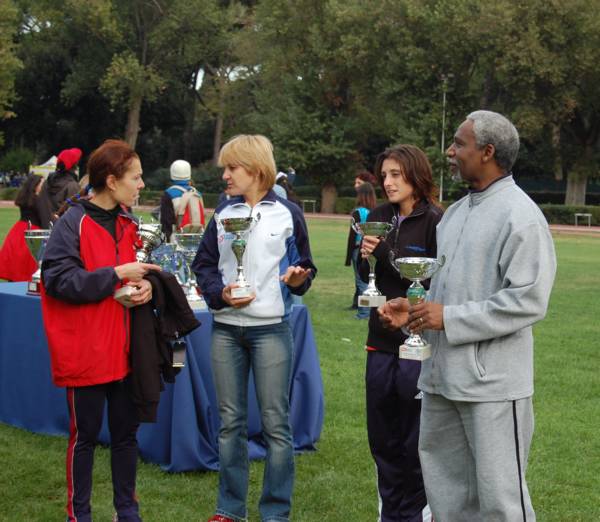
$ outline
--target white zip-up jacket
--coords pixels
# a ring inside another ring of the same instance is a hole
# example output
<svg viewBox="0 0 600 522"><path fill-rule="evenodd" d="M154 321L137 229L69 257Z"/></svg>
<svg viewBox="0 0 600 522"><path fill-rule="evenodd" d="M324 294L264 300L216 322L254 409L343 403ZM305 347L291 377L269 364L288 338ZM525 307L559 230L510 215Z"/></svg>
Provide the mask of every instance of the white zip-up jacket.
<svg viewBox="0 0 600 522"><path fill-rule="evenodd" d="M305 220L299 206L279 197L271 190L252 209L241 196L232 198L220 204L208 225L192 266L199 285L216 322L239 326L259 326L279 323L288 317L291 304L291 293L302 295L308 290L317 270L312 260ZM238 309L228 306L222 298L222 290L227 284L234 283L237 277L237 261L231 247L235 234L225 232L220 219L251 216L256 218L254 225L245 235L246 247L243 257L244 273L256 297L248 306ZM280 276L284 274L289 266L299 266L313 270L304 284L296 288L289 287L280 281Z"/></svg>

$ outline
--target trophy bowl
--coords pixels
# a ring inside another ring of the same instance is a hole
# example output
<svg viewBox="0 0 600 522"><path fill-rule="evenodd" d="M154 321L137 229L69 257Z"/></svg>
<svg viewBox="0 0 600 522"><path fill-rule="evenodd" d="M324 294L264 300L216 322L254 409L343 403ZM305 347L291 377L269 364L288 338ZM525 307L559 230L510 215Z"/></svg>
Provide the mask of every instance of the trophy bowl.
<svg viewBox="0 0 600 522"><path fill-rule="evenodd" d="M231 241L231 247L237 260L237 277L235 283L237 287L231 289L231 296L234 298L245 298L252 295L252 290L244 274L243 257L246 247L246 239L242 236L250 230L260 219L260 213L255 216L227 218L219 219L219 223L222 225L224 230L229 233L233 233L237 236Z"/></svg>
<svg viewBox="0 0 600 522"><path fill-rule="evenodd" d="M224 218L219 220L226 232L239 234L246 231L250 229L255 220L255 217L241 217L237 218Z"/></svg>
<svg viewBox="0 0 600 522"><path fill-rule="evenodd" d="M164 236L162 232L160 223L143 223L140 221L138 228L138 234L142 244L141 248L138 249L136 253L136 260L139 262L147 262L150 256L150 253L164 242Z"/></svg>
<svg viewBox="0 0 600 522"><path fill-rule="evenodd" d="M378 307L386 303L386 299L377 288L375 282L375 269L376 259L371 254L368 258L369 268L368 285L364 292L358 298L358 306L363 307ZM356 233L365 236L373 236L383 238L392 230L393 226L387 222L371 222L357 223L353 218L352 223L352 227Z"/></svg>
<svg viewBox="0 0 600 522"><path fill-rule="evenodd" d="M430 278L445 264L445 255L439 260L434 258L414 257L402 257L394 259L393 256L390 260L393 266L397 269L401 276L414 282L419 282Z"/></svg>
<svg viewBox="0 0 600 522"><path fill-rule="evenodd" d="M195 280L195 276L191 269L191 265L195 257L203 237L203 233L196 232L192 233L184 232L172 234L172 238L176 246L176 250L183 256L185 264L185 274L184 279L181 283L185 293L188 302L192 309L201 309L206 308L206 304L203 298L198 293Z"/></svg>
<svg viewBox="0 0 600 522"><path fill-rule="evenodd" d="M432 277L445 263L445 256L442 256L439 260L434 258L416 257L403 257L395 258L394 253L390 251L390 261L393 267L399 272L401 276L412 281L412 283L405 293L411 307L423 301L426 296L426 291L420 282ZM403 344L399 347L399 357L405 359L417 360L421 361L427 359L431 354L431 346L418 333L408 332L403 328L403 331L409 335Z"/></svg>
<svg viewBox="0 0 600 522"><path fill-rule="evenodd" d="M52 230L44 229L40 229L32 230L30 229L25 231L24 235L26 244L31 254L39 266L32 276L27 286L27 293L30 295L40 295L41 279L41 263L46 246Z"/></svg>
<svg viewBox="0 0 600 522"><path fill-rule="evenodd" d="M385 237L389 233L392 228L391 224L387 222L369 222L359 223L353 222L353 227L355 231L364 236Z"/></svg>

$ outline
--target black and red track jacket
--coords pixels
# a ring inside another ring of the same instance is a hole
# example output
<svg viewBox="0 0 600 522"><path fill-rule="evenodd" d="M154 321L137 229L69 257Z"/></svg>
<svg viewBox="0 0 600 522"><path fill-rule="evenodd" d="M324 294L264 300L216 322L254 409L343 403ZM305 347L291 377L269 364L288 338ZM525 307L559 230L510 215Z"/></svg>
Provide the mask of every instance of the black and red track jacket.
<svg viewBox="0 0 600 522"><path fill-rule="evenodd" d="M106 229L87 214L83 205L77 203L65 213L54 226L45 251L42 266L42 313L50 352L52 374L55 385L73 387L100 384L124 378L130 372L129 359L130 318L129 310L113 298L113 292L123 285L115 273L114 266L135 261L135 247L138 240L137 227L132 215L122 211L116 217L114 238Z"/></svg>

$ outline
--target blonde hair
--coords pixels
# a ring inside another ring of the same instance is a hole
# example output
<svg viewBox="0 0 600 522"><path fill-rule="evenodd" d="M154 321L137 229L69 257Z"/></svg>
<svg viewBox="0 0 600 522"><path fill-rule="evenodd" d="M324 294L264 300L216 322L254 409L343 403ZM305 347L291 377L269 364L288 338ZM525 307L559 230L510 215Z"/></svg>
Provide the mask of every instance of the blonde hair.
<svg viewBox="0 0 600 522"><path fill-rule="evenodd" d="M273 154L273 146L269 139L262 135L237 135L230 139L220 150L218 161L218 166L222 167L229 166L242 166L250 173L259 177L261 190L268 190L272 188L275 182L276 170L276 166Z"/></svg>

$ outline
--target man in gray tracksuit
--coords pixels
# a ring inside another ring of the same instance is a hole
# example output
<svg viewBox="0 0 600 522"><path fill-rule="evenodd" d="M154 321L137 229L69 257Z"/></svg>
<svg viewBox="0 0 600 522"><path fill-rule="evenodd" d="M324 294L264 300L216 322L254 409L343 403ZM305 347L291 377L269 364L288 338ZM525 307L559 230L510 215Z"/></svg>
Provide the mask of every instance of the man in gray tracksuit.
<svg viewBox="0 0 600 522"><path fill-rule="evenodd" d="M432 345L432 357L423 362L418 386L423 392L419 449L427 497L436 522L498 522L535 521L535 515L525 480L528 453L533 432L533 345L532 326L545 315L556 269L555 251L546 220L537 206L515 183L510 171L518 153L519 139L516 129L504 116L488 111L475 111L460 125L447 152L451 169L470 185L470 193L450 207L437 227L438 258L445 255L446 263L433 278L427 301L408 309L408 327L418 331L427 330L426 336ZM381 313L394 312L398 322L400 307L393 309L393 304Z"/></svg>

